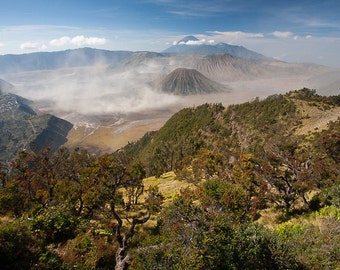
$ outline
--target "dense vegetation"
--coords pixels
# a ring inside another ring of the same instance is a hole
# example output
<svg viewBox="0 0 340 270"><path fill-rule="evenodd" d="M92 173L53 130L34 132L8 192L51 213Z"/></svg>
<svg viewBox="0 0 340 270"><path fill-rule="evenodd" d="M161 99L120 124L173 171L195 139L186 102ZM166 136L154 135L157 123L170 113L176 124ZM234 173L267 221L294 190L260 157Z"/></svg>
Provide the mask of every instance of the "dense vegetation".
<svg viewBox="0 0 340 270"><path fill-rule="evenodd" d="M72 127L72 124L64 120L48 114L37 113L32 109L31 104L32 102L14 94L2 94L0 93L0 161L4 162L13 159L21 149L30 149L37 152L49 146L53 152L56 150L67 141L66 137L69 131Z"/></svg>
<svg viewBox="0 0 340 270"><path fill-rule="evenodd" d="M148 133L138 141L131 143L116 153L97 157L81 149L70 150L62 148L52 155L46 150L39 153L21 152L9 165L2 164L0 168L1 187L0 192L0 261L2 269L234 269L336 269L340 267L340 162L340 119L329 123L326 130L315 130L304 133L298 131L309 118L307 108L322 112L329 112L338 108L340 97L320 97L313 90L303 89L283 95L276 95L267 98L225 108L220 104L206 104L193 108L187 108L174 115L159 131ZM151 174L161 178L165 171L174 171L178 180L186 182L188 187L166 199L157 187L157 177L152 185L144 186L143 179Z"/></svg>

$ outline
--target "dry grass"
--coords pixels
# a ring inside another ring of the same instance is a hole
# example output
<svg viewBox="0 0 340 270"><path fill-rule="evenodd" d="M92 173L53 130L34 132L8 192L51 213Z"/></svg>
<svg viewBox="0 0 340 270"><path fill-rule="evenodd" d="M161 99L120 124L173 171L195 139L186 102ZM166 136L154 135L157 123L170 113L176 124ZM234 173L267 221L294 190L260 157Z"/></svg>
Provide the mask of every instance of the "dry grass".
<svg viewBox="0 0 340 270"><path fill-rule="evenodd" d="M297 105L301 112L304 117L301 127L300 127L295 131L297 135L304 135L310 132L321 131L327 128L327 124L331 121L337 120L340 116L340 107L336 107L328 109L324 109L316 104L311 104L305 101L296 101Z"/></svg>
<svg viewBox="0 0 340 270"><path fill-rule="evenodd" d="M160 189L159 190L163 195L165 199L165 203L171 201L174 197L176 195L180 193L180 190L188 187L193 185L186 182L177 180L175 174L172 170L171 172L164 173L160 178L152 177L147 178L143 181L146 188L150 187L151 186L156 186Z"/></svg>
<svg viewBox="0 0 340 270"><path fill-rule="evenodd" d="M170 172L165 173L160 177L158 178L154 177L150 177L143 180L146 189L151 186L157 186L164 197L165 199L163 205L164 206L165 206L172 202L173 198L178 194L179 194L181 189L187 188L188 187L193 185L186 182L177 180L176 181L176 176L174 172L172 171ZM152 228L157 225L157 220L158 216L157 215L153 215L148 222L144 225L143 226L144 229L148 228Z"/></svg>
<svg viewBox="0 0 340 270"><path fill-rule="evenodd" d="M282 213L279 211L273 208L268 208L259 211L260 213L260 217L257 221L258 223L263 225L267 227L272 229L276 227L280 222L281 216L282 218Z"/></svg>
<svg viewBox="0 0 340 270"><path fill-rule="evenodd" d="M163 121L160 120L149 123L144 123L138 124L131 126L127 123L119 127L115 126L101 126L97 128L92 128L80 127L71 130L68 136L68 142L64 145L67 147L82 147L88 149L95 149L100 154L113 152L118 149L124 146L130 142L135 141L142 137L145 133L149 131L158 130L164 124L165 120ZM119 129L122 130L120 133Z"/></svg>

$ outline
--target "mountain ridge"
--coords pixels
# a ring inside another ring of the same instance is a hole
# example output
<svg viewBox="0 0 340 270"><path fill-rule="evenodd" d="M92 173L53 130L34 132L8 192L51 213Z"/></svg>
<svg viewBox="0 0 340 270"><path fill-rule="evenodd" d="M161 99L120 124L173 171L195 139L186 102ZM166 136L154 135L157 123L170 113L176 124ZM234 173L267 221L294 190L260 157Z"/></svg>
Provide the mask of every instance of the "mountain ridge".
<svg viewBox="0 0 340 270"><path fill-rule="evenodd" d="M205 54L209 55L214 54L227 54L249 60L273 61L277 61L277 60L265 56L256 52L250 50L242 46L232 45L225 43L217 43L216 45L212 44L206 44L193 36L186 36L174 45L162 51L162 53L167 53L174 54L172 53L181 54Z"/></svg>
<svg viewBox="0 0 340 270"><path fill-rule="evenodd" d="M0 111L1 115L0 122L0 161L6 161L10 160L16 156L20 150L24 149L38 152L48 147L52 153L67 141L67 135L73 125L65 120L61 119L49 114L44 114L37 112L31 107L32 102L19 96L9 93L4 94L0 94Z"/></svg>
<svg viewBox="0 0 340 270"><path fill-rule="evenodd" d="M49 52L39 52L24 54L12 54L0 55L0 73L13 73L37 70L46 70L70 67L76 67L100 64L113 64L122 60L133 53L129 51L115 51L96 49L86 47L78 49Z"/></svg>
<svg viewBox="0 0 340 270"><path fill-rule="evenodd" d="M310 132L321 132L329 127L325 124L332 121L339 126L339 120L336 116L340 111L340 96L325 97L317 95L315 91L305 88L284 94L270 96L263 100L257 99L253 101L225 107L221 104L205 104L195 107L182 109L173 115L158 131L146 133L140 140L130 143L123 148L126 153L137 160L147 164L150 175L158 175L164 172L178 169L183 164L185 156L194 157L199 153L200 149L208 149L214 151L221 151L226 155L232 157L234 152L249 153L254 153L260 149L268 149L281 140L299 140L302 144L310 134ZM306 112L306 108L310 108L311 116ZM162 167L165 171L157 171Z"/></svg>

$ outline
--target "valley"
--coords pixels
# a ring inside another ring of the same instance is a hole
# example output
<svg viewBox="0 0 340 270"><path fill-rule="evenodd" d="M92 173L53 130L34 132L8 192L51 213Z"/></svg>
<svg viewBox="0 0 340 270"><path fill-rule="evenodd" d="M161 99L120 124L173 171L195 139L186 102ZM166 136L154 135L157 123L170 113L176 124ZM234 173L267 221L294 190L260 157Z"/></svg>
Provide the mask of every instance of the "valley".
<svg viewBox="0 0 340 270"><path fill-rule="evenodd" d="M114 63L98 63L85 66L64 66L50 70L31 69L0 74L0 113L0 166L0 208L1 220L0 237L7 254L21 254L6 247L17 246L29 255L29 265L53 265L59 269L79 268L108 269L114 265L120 269L117 257L131 258L131 269L169 269L173 262L157 258L179 258L179 269L222 269L235 264L237 269L321 269L325 261L333 270L340 265L334 255L338 247L338 223L333 214L339 217L339 127L340 105L338 69L309 64L285 63L269 59L251 60L224 54L206 55L135 52ZM21 264L27 266L25 259L15 257L8 265ZM26 241L23 245L11 244L19 237ZM25 248L34 246L35 259ZM237 256L243 254L252 259L240 260ZM122 243L123 239L132 238L136 242ZM189 251L184 255L171 247ZM255 257L249 256L248 249L254 250ZM205 254L196 258L193 254L200 254L203 250ZM333 211L332 217L324 211ZM42 151L50 146L51 152ZM8 234L8 228L16 228ZM227 262L228 254L234 254ZM134 268L139 264L147 267ZM226 261L221 267L216 264Z"/></svg>
<svg viewBox="0 0 340 270"><path fill-rule="evenodd" d="M122 98L118 93L116 101L113 93L111 98L102 98L101 94L105 94L106 88L98 93L87 88L90 97L81 97L81 91L76 89L72 81L67 81L64 76L56 77L55 81L63 80L60 85L69 83L69 92L66 91L59 96L54 93L58 89L51 78L57 75L45 71L44 76L38 76L37 72L19 74L20 81L14 81L14 75L3 76L17 85L17 89L21 89L20 84L28 77L36 79L25 85L25 90L17 93L32 98L36 95L42 97L36 100L35 105L43 112L53 114L72 123L74 126L67 136L68 141L64 146L73 147L84 147L92 150L99 154L114 151L124 146L129 142L137 140L147 132L157 130L176 112L183 108L195 106L205 103L221 103L225 106L232 104L237 104L252 100L258 97L262 99L273 94L285 93L291 90L307 87L313 89L317 86L312 80L313 76L309 75L292 75L284 77L262 78L234 81L228 82L228 86L231 90L227 92L186 96L162 95L140 97L134 101L135 107L130 107L130 104L122 104ZM74 69L73 73L80 72L84 78L95 73L90 67L86 69ZM109 83L110 78L108 77L100 83ZM45 93L43 86L53 90ZM67 70L58 70L61 74L65 74ZM72 103L75 110L69 109ZM329 94L336 94L335 90ZM111 108L111 112L106 109ZM103 113L99 114L101 109Z"/></svg>
<svg viewBox="0 0 340 270"><path fill-rule="evenodd" d="M22 66L17 66L15 73L12 62L7 72L3 66L0 78L12 85L11 92L34 101L34 105L37 110L57 116L73 124L73 129L68 133L66 147L84 147L100 154L117 150L129 142L137 140L148 131L158 130L171 116L182 108L196 106L205 103L221 103L225 106L250 101L258 97L262 99L270 95L282 93L305 87L316 90L321 95L334 95L339 93L340 85L340 69L305 63L286 63L267 58L243 48L223 45L215 46L204 45L205 55L195 46L178 45L173 48L180 51L176 53L130 52L111 52L86 48L73 51L55 53L51 56L47 54L35 55L33 59L26 63L21 59ZM53 57L51 65L44 69L35 63L48 63L48 57ZM223 49L235 52L237 56L225 53ZM54 64L58 55L65 58ZM78 63L77 56L82 60ZM29 55L24 56L29 60ZM195 49L199 51L187 51Z"/></svg>

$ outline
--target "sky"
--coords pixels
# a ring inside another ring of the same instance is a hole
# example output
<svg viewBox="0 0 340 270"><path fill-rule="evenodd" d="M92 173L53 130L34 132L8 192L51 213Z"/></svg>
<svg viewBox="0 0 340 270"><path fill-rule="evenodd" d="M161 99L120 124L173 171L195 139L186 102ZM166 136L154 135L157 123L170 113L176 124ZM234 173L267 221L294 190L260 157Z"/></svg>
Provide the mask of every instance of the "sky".
<svg viewBox="0 0 340 270"><path fill-rule="evenodd" d="M0 7L0 55L29 53L40 51L55 51L85 47L113 50L148 51L161 52L187 35L195 35L202 43L215 44L223 42L235 45L240 45L270 57L289 62L310 62L329 66L340 67L340 0L334 0L148 0L9 0L1 0Z"/></svg>

